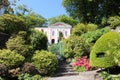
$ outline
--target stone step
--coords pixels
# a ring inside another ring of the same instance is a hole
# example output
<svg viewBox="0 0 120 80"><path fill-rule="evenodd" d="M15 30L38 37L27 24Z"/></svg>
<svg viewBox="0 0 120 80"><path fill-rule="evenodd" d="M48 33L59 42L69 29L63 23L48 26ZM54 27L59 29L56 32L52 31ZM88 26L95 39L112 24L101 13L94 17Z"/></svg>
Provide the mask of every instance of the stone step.
<svg viewBox="0 0 120 80"><path fill-rule="evenodd" d="M54 76L67 76L74 75L78 75L80 73L76 72L64 72L62 73L58 73Z"/></svg>

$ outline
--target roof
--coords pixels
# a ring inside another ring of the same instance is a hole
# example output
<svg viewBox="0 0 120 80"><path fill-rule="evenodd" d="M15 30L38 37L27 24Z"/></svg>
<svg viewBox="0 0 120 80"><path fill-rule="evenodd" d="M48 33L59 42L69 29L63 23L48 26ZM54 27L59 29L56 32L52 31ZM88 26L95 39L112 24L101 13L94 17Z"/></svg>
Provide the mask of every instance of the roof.
<svg viewBox="0 0 120 80"><path fill-rule="evenodd" d="M71 29L72 26L66 23L62 22L55 22L57 23L47 26L50 27L54 27L59 26L70 27Z"/></svg>

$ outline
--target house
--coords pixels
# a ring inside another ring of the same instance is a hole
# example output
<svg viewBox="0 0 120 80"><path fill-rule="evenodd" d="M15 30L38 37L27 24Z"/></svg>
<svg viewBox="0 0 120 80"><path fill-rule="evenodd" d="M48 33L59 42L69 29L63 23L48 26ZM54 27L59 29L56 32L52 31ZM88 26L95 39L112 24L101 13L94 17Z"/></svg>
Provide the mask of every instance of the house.
<svg viewBox="0 0 120 80"><path fill-rule="evenodd" d="M72 26L63 22L57 22L57 23L50 25L46 27L38 27L34 28L36 29L43 32L47 35L48 39L48 43L50 44L54 44L55 42L55 44L59 42L59 38L58 40L59 36L59 34L62 33L64 38L68 38L70 35L71 30Z"/></svg>

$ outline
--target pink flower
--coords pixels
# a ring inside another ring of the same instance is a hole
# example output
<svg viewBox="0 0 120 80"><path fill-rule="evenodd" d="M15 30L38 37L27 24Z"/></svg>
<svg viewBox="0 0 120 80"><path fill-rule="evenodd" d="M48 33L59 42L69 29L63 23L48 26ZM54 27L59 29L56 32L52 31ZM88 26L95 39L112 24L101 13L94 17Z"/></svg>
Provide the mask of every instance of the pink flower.
<svg viewBox="0 0 120 80"><path fill-rule="evenodd" d="M72 66L75 67L84 67L86 71L87 70L91 70L92 66L91 68L89 59L86 58L88 57L83 57L81 58L77 58L75 62L74 62Z"/></svg>

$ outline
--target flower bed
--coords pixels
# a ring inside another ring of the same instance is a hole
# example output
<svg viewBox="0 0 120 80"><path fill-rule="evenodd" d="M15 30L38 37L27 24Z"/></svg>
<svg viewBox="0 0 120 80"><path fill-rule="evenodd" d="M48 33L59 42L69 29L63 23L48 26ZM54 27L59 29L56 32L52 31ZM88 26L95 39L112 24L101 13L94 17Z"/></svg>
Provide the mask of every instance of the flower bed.
<svg viewBox="0 0 120 80"><path fill-rule="evenodd" d="M75 60L72 65L76 71L80 72L87 71L91 70L93 68L90 66L90 62L88 58L87 60L87 57L81 57L83 58L79 58L75 59Z"/></svg>

